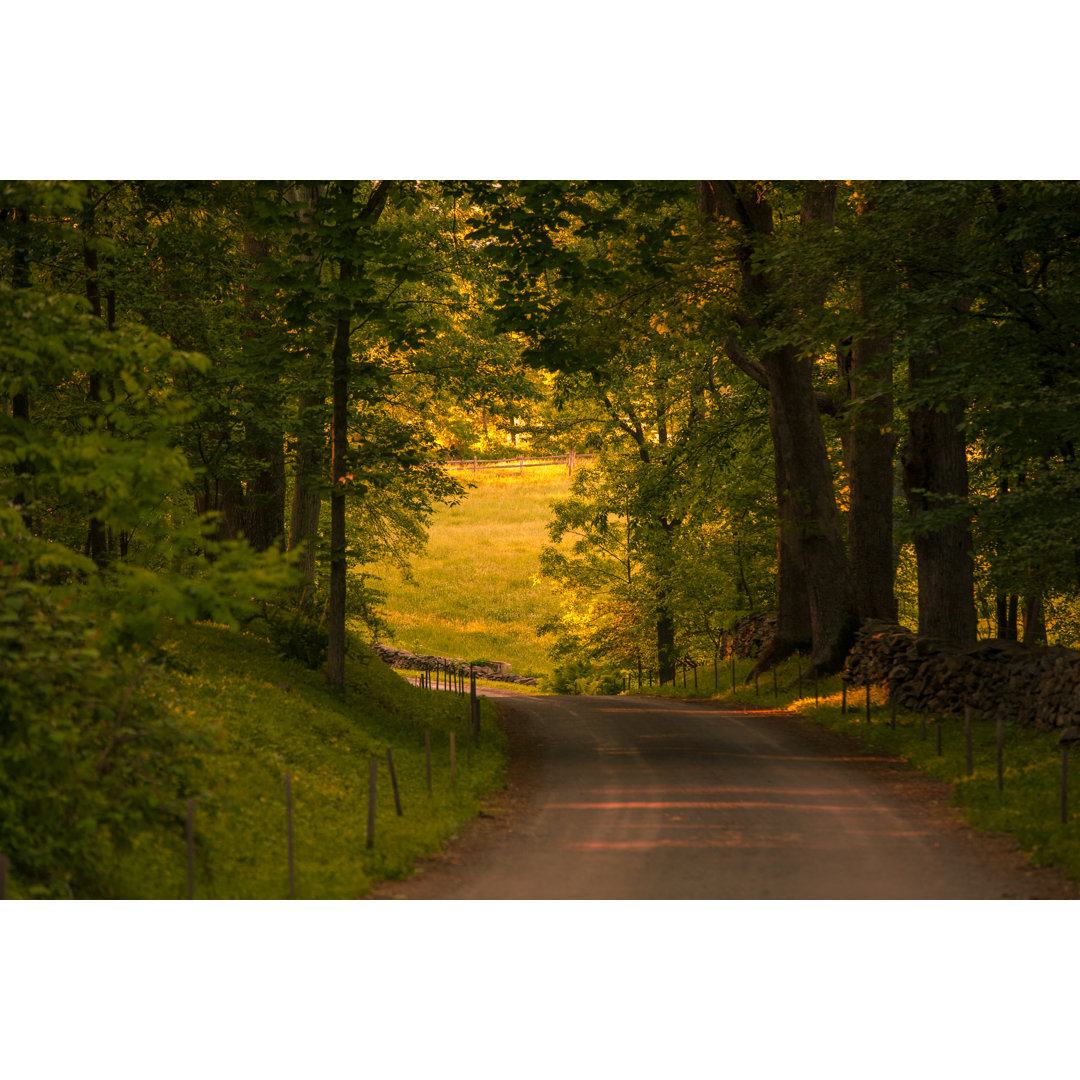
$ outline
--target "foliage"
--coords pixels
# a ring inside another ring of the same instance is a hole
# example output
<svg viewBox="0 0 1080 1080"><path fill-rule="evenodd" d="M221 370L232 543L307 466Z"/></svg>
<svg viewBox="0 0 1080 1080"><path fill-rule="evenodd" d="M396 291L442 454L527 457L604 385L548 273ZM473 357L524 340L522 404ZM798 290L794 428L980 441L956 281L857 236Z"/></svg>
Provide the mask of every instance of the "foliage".
<svg viewBox="0 0 1080 1080"><path fill-rule="evenodd" d="M611 695L618 694L623 688L623 676L617 669L607 665L599 667L587 660L577 659L563 665L556 666L550 677L545 681L546 688L557 694Z"/></svg>
<svg viewBox="0 0 1080 1080"><path fill-rule="evenodd" d="M182 798L193 793L199 781L199 752L206 749L206 740L178 725L149 701L144 688L161 678L160 653L128 648L100 609L92 612L73 591L64 596L21 575L19 567L0 559L4 574L0 586L0 729L0 847L11 859L13 875L24 884L27 896L45 897L105 895L117 852L127 849L143 830L176 823ZM3 512L5 539L16 526L10 511Z"/></svg>
<svg viewBox="0 0 1080 1080"><path fill-rule="evenodd" d="M319 674L296 662L282 662L254 629L243 634L204 624L179 632L172 649L186 666L155 686L156 704L173 722L211 742L214 750L204 760L204 784L194 797L195 897L213 899L279 899L289 895L284 773L291 775L297 896L302 899L345 899L359 897L380 879L408 877L417 859L436 850L479 810L481 799L504 782L505 746L489 702L482 702L482 736L465 755L460 696L412 688L356 641L348 650L346 699L327 691ZM177 899L186 895L186 855L182 822L141 833L115 869L111 890L116 897ZM369 763L374 757L378 765L375 847L368 851L365 838ZM405 816L396 813L385 753L391 745ZM458 732L457 777L451 784L449 773L449 732ZM431 731L433 793L427 794L424 732Z"/></svg>

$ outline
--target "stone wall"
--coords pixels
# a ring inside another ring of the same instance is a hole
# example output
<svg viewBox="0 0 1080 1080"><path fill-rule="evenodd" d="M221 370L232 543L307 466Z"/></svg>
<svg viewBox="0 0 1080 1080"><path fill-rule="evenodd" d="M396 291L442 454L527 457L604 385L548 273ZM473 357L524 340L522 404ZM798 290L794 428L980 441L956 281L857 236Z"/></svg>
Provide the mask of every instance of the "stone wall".
<svg viewBox="0 0 1080 1080"><path fill-rule="evenodd" d="M964 648L936 639L919 636L899 625L869 621L858 632L856 643L846 660L843 677L851 683L862 685L867 678L873 685L886 685L901 707L915 711L928 710L931 715L962 716L965 702L979 715L990 720L1002 719L1046 730L1069 727L1080 719L1080 652L1061 648L1029 648L1012 641L989 639Z"/></svg>
<svg viewBox="0 0 1080 1080"><path fill-rule="evenodd" d="M731 634L725 635L725 646L724 655L729 657L733 655L738 658L757 658L763 648L774 636L779 612L773 610L749 614L736 623Z"/></svg>
<svg viewBox="0 0 1080 1080"><path fill-rule="evenodd" d="M376 644L370 646L375 653L390 666L399 669L432 672L462 672L467 675L470 669L468 662L460 659L414 654L407 651ZM511 673L509 664L505 662L494 662L490 665L474 666L472 669L478 679L509 682L524 685L536 685L539 681L535 678Z"/></svg>

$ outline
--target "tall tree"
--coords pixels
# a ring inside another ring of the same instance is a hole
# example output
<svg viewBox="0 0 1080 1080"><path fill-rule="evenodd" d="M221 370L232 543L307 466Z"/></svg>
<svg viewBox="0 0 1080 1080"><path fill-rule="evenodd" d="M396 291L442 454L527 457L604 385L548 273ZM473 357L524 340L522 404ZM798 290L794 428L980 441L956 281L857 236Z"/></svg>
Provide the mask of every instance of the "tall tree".
<svg viewBox="0 0 1080 1080"><path fill-rule="evenodd" d="M703 181L700 187L702 209L707 217L730 223L736 234L734 256L742 276L741 340L729 339L728 352L734 361L758 369L770 393L770 424L780 483L785 484L791 507L778 504L779 521L792 520L797 564L801 567L808 600L813 643L812 664L820 671L838 671L855 636L857 614L848 576L847 562L829 458L814 383L814 356L805 354L791 332L790 313L783 308L783 288L763 257L774 234L774 209L763 185L733 181ZM835 191L812 187L804 193L801 217L803 229L828 219ZM784 648L794 650L790 638L771 655L773 662L782 658Z"/></svg>

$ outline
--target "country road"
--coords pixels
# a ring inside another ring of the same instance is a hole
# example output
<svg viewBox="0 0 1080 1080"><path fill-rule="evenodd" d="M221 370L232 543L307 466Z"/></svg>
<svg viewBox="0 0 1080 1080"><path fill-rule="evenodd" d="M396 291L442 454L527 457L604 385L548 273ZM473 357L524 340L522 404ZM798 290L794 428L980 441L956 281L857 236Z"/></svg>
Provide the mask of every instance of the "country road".
<svg viewBox="0 0 1080 1080"><path fill-rule="evenodd" d="M425 861L415 879L382 885L373 898L444 899L1076 899L1076 889L1056 872L1031 868L1007 838L974 833L948 808L948 790L897 762L863 755L848 741L788 714L740 711L712 703L637 697L534 697L492 689L512 741L510 789L442 855Z"/></svg>

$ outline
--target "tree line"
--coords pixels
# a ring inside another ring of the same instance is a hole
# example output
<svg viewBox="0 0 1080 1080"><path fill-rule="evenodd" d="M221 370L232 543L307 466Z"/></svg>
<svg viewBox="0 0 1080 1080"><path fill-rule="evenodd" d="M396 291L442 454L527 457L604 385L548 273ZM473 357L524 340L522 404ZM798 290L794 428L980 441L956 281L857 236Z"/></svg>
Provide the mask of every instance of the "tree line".
<svg viewBox="0 0 1080 1080"><path fill-rule="evenodd" d="M526 359L559 371L557 391L577 406L607 456L600 470L557 510L552 539L576 538L545 553L545 568L577 606L557 627L566 653L616 656L624 669L645 657L669 681L679 655L705 645L742 613L773 604L779 612L775 636L758 659L762 668L805 650L822 673L838 670L862 620L907 618L922 633L962 644L975 642L981 610L996 635L1043 643L1049 619L1059 642L1075 642L1080 530L1075 503L1077 418L1076 293L1080 190L1075 182L830 182L702 181L695 183L519 184L501 191L480 231L500 253L500 325L523 336Z"/></svg>
<svg viewBox="0 0 1080 1080"><path fill-rule="evenodd" d="M550 632L563 662L653 668L668 682L680 657L717 649L740 616L776 608L777 629L758 666L807 650L817 671L837 670L862 619L908 620L924 633L968 644L989 620L993 633L1030 642L1080 640L1076 325L1080 188L1075 182L701 181L629 182L302 181L182 182L0 182L0 651L0 751L22 794L2 804L6 830L41 826L59 836L111 775L114 835L166 803L145 793L184 784L164 748L184 741L156 715L147 680L170 661L169 628L194 619L263 626L283 650L325 668L327 685L344 692L348 627L380 626L377 561L408 563L435 508L464 494L439 461L506 445L598 454L555 508L541 569L566 601ZM64 805L49 800L65 775L80 795Z"/></svg>

